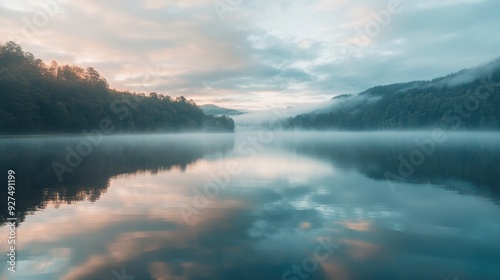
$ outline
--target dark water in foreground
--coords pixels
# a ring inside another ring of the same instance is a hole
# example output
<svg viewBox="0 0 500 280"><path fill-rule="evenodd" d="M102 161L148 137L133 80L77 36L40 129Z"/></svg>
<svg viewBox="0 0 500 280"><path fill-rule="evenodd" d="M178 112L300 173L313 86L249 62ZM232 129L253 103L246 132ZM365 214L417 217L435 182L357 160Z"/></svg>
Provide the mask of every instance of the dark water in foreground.
<svg viewBox="0 0 500 280"><path fill-rule="evenodd" d="M6 203L1 204L0 250L4 256L0 265L0 279L254 279L500 279L500 133L447 133L436 142L431 132L416 133L299 133L212 135L114 136L92 144L81 138L16 138L0 139L0 178L7 184L7 169L16 171L16 214L20 222L17 230L16 273L7 271L8 233ZM61 183L52 167L54 161L60 170ZM75 156L71 151L79 149L84 156ZM0 200L8 201L5 187Z"/></svg>

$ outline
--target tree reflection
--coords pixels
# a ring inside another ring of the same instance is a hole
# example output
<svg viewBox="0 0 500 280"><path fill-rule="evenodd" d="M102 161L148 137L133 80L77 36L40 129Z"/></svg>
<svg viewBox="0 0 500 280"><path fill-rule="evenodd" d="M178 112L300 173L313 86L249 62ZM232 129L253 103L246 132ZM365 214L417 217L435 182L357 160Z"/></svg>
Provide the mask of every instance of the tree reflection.
<svg viewBox="0 0 500 280"><path fill-rule="evenodd" d="M437 143L431 153L426 154L417 143L422 141L430 134L416 133L404 133L398 134L381 132L361 134L354 137L356 133L336 134L318 134L314 137L308 137L307 141L302 141L300 134L296 137L285 140L283 144L294 151L328 161L343 169L354 169L371 178L378 180L387 180L388 184L406 183L438 185L467 195L480 195L493 198L498 205L500 201L500 177L497 170L500 163L499 135L492 133L451 133L443 143ZM416 154L425 155L421 160L415 156ZM414 156L420 162L416 162L410 156ZM401 165L404 172L400 172Z"/></svg>
<svg viewBox="0 0 500 280"><path fill-rule="evenodd" d="M49 201L56 205L61 204L70 204L76 201L86 200L96 202L109 186L110 178L122 174L131 174L148 171L154 173L177 168L183 170L207 154L223 154L232 149L234 144L233 136L228 134L200 134L198 135L161 135L117 136L105 137L101 144L94 146L91 153L82 160L81 164L73 168L71 172L64 173L60 182L52 167L53 162L64 163L67 152L67 147L75 147L83 138L78 137L22 138L8 138L0 140L0 150L2 157L0 161L0 170L16 170L16 212L19 222L24 221L26 215L46 207ZM6 222L7 214L6 204L2 204L1 216L2 225ZM6 192L1 192L0 199L6 199Z"/></svg>

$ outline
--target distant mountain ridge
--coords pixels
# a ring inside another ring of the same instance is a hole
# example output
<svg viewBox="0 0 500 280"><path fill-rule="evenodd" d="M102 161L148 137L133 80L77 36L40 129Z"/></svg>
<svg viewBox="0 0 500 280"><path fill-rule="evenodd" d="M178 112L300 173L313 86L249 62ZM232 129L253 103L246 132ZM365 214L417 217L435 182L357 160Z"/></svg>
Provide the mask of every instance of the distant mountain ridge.
<svg viewBox="0 0 500 280"><path fill-rule="evenodd" d="M428 81L415 81L374 87L357 94L348 94L334 97L323 106L318 109L289 118L281 124L286 129L328 129L351 130L417 129L423 129L438 126L445 128L470 129L500 129L500 57L488 63Z"/></svg>

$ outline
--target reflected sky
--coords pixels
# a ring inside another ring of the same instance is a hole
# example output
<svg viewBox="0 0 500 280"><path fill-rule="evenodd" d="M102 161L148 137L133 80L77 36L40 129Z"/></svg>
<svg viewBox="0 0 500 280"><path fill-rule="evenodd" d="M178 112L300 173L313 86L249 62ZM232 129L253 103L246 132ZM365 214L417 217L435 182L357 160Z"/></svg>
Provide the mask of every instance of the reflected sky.
<svg viewBox="0 0 500 280"><path fill-rule="evenodd" d="M176 166L166 169L119 173L109 177L105 191L94 201L87 199L60 200L53 196L45 202L45 208L28 215L18 229L18 270L15 275L5 273L7 267L2 263L2 279L111 279L123 271L137 279L447 279L499 279L500 235L499 209L494 193L479 191L481 182L496 182L499 174L489 174L492 178L481 180L466 175L454 176L456 162L447 161L459 152L451 150L463 135L450 135L450 141L426 163L428 169L439 161L441 177L451 178L444 184L434 183L421 172L403 182L394 181L394 190L372 170L391 170L382 158L397 161L397 154L412 151L414 137L396 137L398 145L378 136L364 134L357 138L353 136L277 134L275 140L253 155L238 150L239 144L246 141L250 135L236 135L227 149L205 150L186 167ZM196 191L214 180L210 174L225 171L229 163L237 163L241 171L229 177L229 183L198 212L188 224L178 205L192 206ZM477 160L464 147L475 148L478 144L490 155L499 155L494 143L500 138L495 133L486 137L464 139L460 144L463 165ZM307 267L307 261L314 257L318 247L328 259L317 262L317 267ZM181 141L193 151L199 144ZM0 249L3 253L7 250L7 243L1 242ZM293 273L293 266L301 267L301 273ZM6 236L8 229L1 227L0 234ZM136 158L132 148L129 158ZM464 192L463 187L477 191ZM478 173L468 169L468 175Z"/></svg>

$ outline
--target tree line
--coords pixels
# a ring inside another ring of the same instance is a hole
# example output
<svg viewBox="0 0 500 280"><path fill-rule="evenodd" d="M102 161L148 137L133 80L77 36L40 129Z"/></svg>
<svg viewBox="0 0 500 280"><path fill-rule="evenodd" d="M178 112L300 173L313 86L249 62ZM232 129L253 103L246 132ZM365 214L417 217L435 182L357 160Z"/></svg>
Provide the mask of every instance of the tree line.
<svg viewBox="0 0 500 280"><path fill-rule="evenodd" d="M0 45L0 134L80 133L85 130L95 129L103 119L110 119L115 128L115 132L169 132L202 130L207 131L234 131L234 121L226 116L207 116L194 102L183 97L173 98L152 92L148 94L110 89L106 80L92 67L84 68L77 66L59 65L55 62L47 64L30 53L22 50L21 46L11 41Z"/></svg>
<svg viewBox="0 0 500 280"><path fill-rule="evenodd" d="M450 83L454 78L458 79L463 74L472 73L466 70L430 81L419 81L374 87L357 95L344 95L336 98L336 105L325 112L314 112L303 114L287 119L283 124L285 128L292 129L361 130L425 129L437 127L445 129L470 130L478 129L483 130L500 130L500 73L499 60L489 65L489 71L474 79L460 83Z"/></svg>

